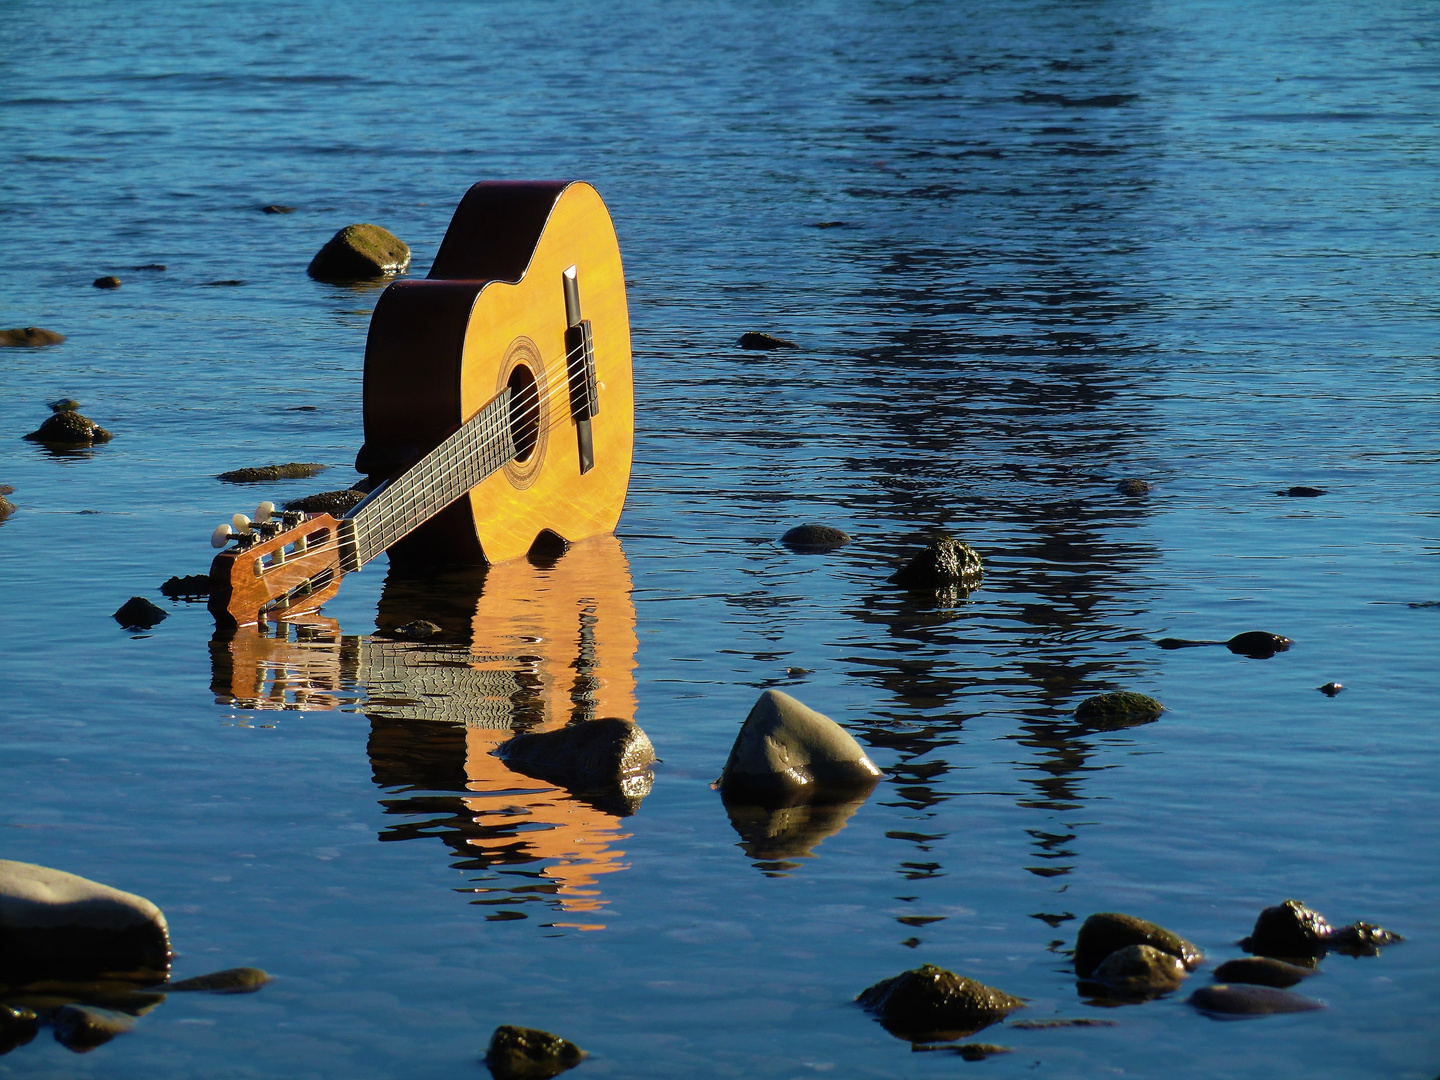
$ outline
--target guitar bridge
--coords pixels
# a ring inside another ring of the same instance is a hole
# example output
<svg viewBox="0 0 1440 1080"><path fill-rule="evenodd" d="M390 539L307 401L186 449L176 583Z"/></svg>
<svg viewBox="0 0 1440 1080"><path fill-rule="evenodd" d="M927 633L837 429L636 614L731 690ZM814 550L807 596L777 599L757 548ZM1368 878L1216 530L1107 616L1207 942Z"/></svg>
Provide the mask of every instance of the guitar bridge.
<svg viewBox="0 0 1440 1080"><path fill-rule="evenodd" d="M598 390L595 369L593 339L590 322L581 317L576 266L570 266L562 274L567 323L564 339L572 416L576 423L580 470L583 475L595 466L591 418L598 413Z"/></svg>

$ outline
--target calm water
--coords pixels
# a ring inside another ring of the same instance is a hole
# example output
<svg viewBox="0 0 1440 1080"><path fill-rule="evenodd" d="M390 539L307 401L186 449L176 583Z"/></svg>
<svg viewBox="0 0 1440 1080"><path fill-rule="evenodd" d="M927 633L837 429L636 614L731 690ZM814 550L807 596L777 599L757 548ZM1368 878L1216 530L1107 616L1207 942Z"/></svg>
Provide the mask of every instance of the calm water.
<svg viewBox="0 0 1440 1080"><path fill-rule="evenodd" d="M127 1035L83 1057L42 1038L0 1060L0 1076L459 1078L485 1074L477 1056L497 1023L556 1029L593 1052L576 1076L849 1076L1432 1077L1440 1067L1437 744L1438 601L1436 271L1440 248L1440 10L1431 4L1055 3L652 4L93 4L8 0L0 72L0 326L40 324L70 335L58 349L0 351L0 477L20 509L0 527L0 856L54 865L150 896L169 914L181 975L252 963L277 979L249 998L174 996ZM635 475L618 540L573 565L407 582L378 562L345 582L326 630L302 640L215 643L204 606L179 603L151 634L129 635L108 617L124 599L209 564L208 531L236 509L353 482L364 337L377 292L313 284L303 267L337 227L374 220L409 240L423 275L461 193L482 177L588 178L609 202L630 276L639 426ZM1410 939L1376 959L1329 958L1307 988L1329 1011L1225 1025L1170 999L1102 1013L1078 997L1063 954L1085 914L1118 908L1158 920L1227 960L1261 907L1293 895L1340 921L1377 921ZM779 685L851 729L887 774L873 795L792 844L743 842L710 785L753 698ZM1016 1052L980 1065L909 1049L849 1003L868 984L921 962L936 962L1030 999L1026 1018L1105 1016L1114 1028L982 1032ZM639 808L587 804L506 771L488 753L505 731L596 710L638 719L665 760ZM963 535L988 561L984 587L948 609L896 594L883 579L927 532ZM63 394L119 436L90 454L58 457L20 439ZM1116 687L1154 693L1170 707L1155 725L1088 734L1069 715L1084 696ZM1258 662L1217 649L1159 651L1156 637L1222 638L1254 628L1295 638L1290 652ZM321 479L239 489L213 479L221 470L290 459L332 463ZM809 519L849 529L857 542L832 556L793 556L774 538ZM421 615L447 628L443 645L406 648L370 634ZM743 353L732 344L747 329L795 338L797 352ZM601 659L589 691L574 681L583 632ZM1127 475L1156 483L1148 500L1114 494ZM1327 488L1317 500L1275 497L1294 483Z"/></svg>

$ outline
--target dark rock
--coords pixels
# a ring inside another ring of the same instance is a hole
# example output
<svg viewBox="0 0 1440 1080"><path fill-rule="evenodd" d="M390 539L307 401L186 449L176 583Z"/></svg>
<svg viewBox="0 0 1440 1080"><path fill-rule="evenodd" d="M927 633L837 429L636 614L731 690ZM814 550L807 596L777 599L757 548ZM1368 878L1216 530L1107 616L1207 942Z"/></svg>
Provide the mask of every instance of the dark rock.
<svg viewBox="0 0 1440 1080"><path fill-rule="evenodd" d="M890 583L912 590L932 590L955 584L970 587L977 585L983 575L983 564L980 555L966 543L949 536L940 536L910 559L908 563L889 579Z"/></svg>
<svg viewBox="0 0 1440 1080"><path fill-rule="evenodd" d="M363 223L343 227L320 249L307 268L308 275L318 280L332 282L373 279L393 274L404 273L410 265L411 254L408 245L386 230L376 225Z"/></svg>
<svg viewBox="0 0 1440 1080"><path fill-rule="evenodd" d="M167 923L162 912L148 900L66 872L27 863L0 860L0 983L14 986L42 980L76 980L116 973L142 973L141 981L163 979L169 972L170 952Z"/></svg>
<svg viewBox="0 0 1440 1080"><path fill-rule="evenodd" d="M293 213L295 208L280 204L269 204L261 207L261 211L266 214L277 215Z"/></svg>
<svg viewBox="0 0 1440 1080"><path fill-rule="evenodd" d="M70 1004L61 1007L52 1015L51 1020L57 1042L78 1053L87 1052L131 1030L136 1019L127 1014L87 1005Z"/></svg>
<svg viewBox="0 0 1440 1080"><path fill-rule="evenodd" d="M1276 495L1291 497L1308 498L1321 496L1327 493L1326 489L1322 489L1305 486L1293 486L1285 490L1276 491Z"/></svg>
<svg viewBox="0 0 1440 1080"><path fill-rule="evenodd" d="M1158 640L1154 643L1160 648L1170 650L1220 644L1221 642L1184 639L1167 637Z"/></svg>
<svg viewBox="0 0 1440 1080"><path fill-rule="evenodd" d="M1237 634L1225 643L1231 652L1255 659L1263 659L1272 657L1277 653L1287 651L1292 643L1291 639L1279 635L1258 631L1253 631Z"/></svg>
<svg viewBox="0 0 1440 1080"><path fill-rule="evenodd" d="M131 267L132 270L143 272L165 272L167 268L166 264L160 263L148 263Z"/></svg>
<svg viewBox="0 0 1440 1080"><path fill-rule="evenodd" d="M1030 1030L1041 1030L1072 1027L1102 1027L1117 1026L1118 1021L1094 1018L1077 1018L1073 1019L1024 1020L1012 1022L1009 1026L1019 1029Z"/></svg>
<svg viewBox="0 0 1440 1080"><path fill-rule="evenodd" d="M820 229L824 229L844 227L848 227L848 222L841 220L830 220L826 221L818 221L813 223L813 227Z"/></svg>
<svg viewBox="0 0 1440 1080"><path fill-rule="evenodd" d="M1267 986L1249 985L1214 984L1196 990L1188 999L1188 1003L1200 1011L1218 1016L1237 1017L1266 1015L1312 1011L1324 1008L1321 1003L1282 989Z"/></svg>
<svg viewBox="0 0 1440 1080"><path fill-rule="evenodd" d="M576 1045L558 1036L542 1030L502 1024L493 1034L487 1050L485 1061L496 1080L542 1080L556 1075L579 1064L588 1055Z"/></svg>
<svg viewBox="0 0 1440 1080"><path fill-rule="evenodd" d="M74 399L70 398L60 398L47 403L53 413L77 411L80 407L80 403Z"/></svg>
<svg viewBox="0 0 1440 1080"><path fill-rule="evenodd" d="M1334 931L1323 916L1295 900L1288 899L1281 904L1264 909L1258 918L1251 935L1241 942L1241 946L1252 953L1275 957L1316 957L1324 954L1327 941Z"/></svg>
<svg viewBox="0 0 1440 1080"><path fill-rule="evenodd" d="M93 286L98 289L117 289L121 287L122 283L118 277L112 275L108 275L97 278L92 282Z"/></svg>
<svg viewBox="0 0 1440 1080"><path fill-rule="evenodd" d="M65 340L65 335L47 329L32 326L20 328L12 328L0 330L0 347L26 347L37 348L59 344Z"/></svg>
<svg viewBox="0 0 1440 1080"><path fill-rule="evenodd" d="M1315 970L1268 957L1248 957L1228 961L1215 969L1214 976L1217 981L1225 983L1238 983L1282 988L1286 988L1314 975Z"/></svg>
<svg viewBox="0 0 1440 1080"><path fill-rule="evenodd" d="M1404 939L1400 935L1371 924L1363 922L1357 922L1353 924L1335 929L1329 937L1327 944L1329 950L1352 956L1374 956L1378 954L1381 947L1401 943Z"/></svg>
<svg viewBox="0 0 1440 1080"><path fill-rule="evenodd" d="M1165 709L1162 703L1151 697L1131 691L1115 691L1088 698L1077 707L1074 714L1077 721L1098 730L1115 730L1151 722L1157 719Z"/></svg>
<svg viewBox="0 0 1440 1080"><path fill-rule="evenodd" d="M325 464L291 462L260 467L250 467L224 472L218 475L217 480L233 483L271 482L285 479L311 478L327 468Z"/></svg>
<svg viewBox="0 0 1440 1080"><path fill-rule="evenodd" d="M1093 985L1103 989L1105 996L1136 1000L1154 997L1175 990L1189 974L1180 957L1148 945L1133 944L1114 951L1104 958L1082 985Z"/></svg>
<svg viewBox="0 0 1440 1080"><path fill-rule="evenodd" d="M0 1004L0 1056L20 1046L25 1045L32 1041L38 1031L39 1025L39 1018L33 1010L23 1005Z"/></svg>
<svg viewBox="0 0 1440 1080"><path fill-rule="evenodd" d="M1077 938L1074 959L1076 973L1082 978L1089 978L1110 953L1131 945L1149 945L1180 959L1186 969L1192 971L1203 957L1200 951L1186 940L1158 925L1123 913L1106 912L1090 915L1080 929Z"/></svg>
<svg viewBox="0 0 1440 1080"><path fill-rule="evenodd" d="M72 409L62 409L52 413L37 430L24 436L28 440L49 444L74 445L106 442L113 438L113 434Z"/></svg>
<svg viewBox="0 0 1440 1080"><path fill-rule="evenodd" d="M1117 483L1115 490L1120 494L1131 497L1139 497L1147 495L1153 490L1153 486L1145 480L1136 478L1126 478Z"/></svg>
<svg viewBox="0 0 1440 1080"><path fill-rule="evenodd" d="M284 505L284 509L304 511L310 513L328 513L335 516L340 516L352 509L365 498L365 493L352 488L338 491L323 492L288 501Z"/></svg>
<svg viewBox="0 0 1440 1080"><path fill-rule="evenodd" d="M927 964L874 984L855 998L862 1007L873 1013L892 1034L917 1041L962 1038L1004 1019L1011 1011L1025 1006L1023 1000L937 966Z"/></svg>
<svg viewBox="0 0 1440 1080"><path fill-rule="evenodd" d="M763 332L746 332L739 338L737 343L741 349L767 351L781 349L795 349L799 347L796 343Z"/></svg>
<svg viewBox="0 0 1440 1080"><path fill-rule="evenodd" d="M571 724L553 731L517 735L497 748L495 754L510 767L531 776L554 781L577 790L603 791L619 786L623 789L631 778L647 776L656 759L652 744L641 728L632 722L616 718L599 718Z"/></svg>
<svg viewBox="0 0 1440 1080"><path fill-rule="evenodd" d="M319 411L318 407L311 405L304 405L290 408L288 411L315 412Z"/></svg>
<svg viewBox="0 0 1440 1080"><path fill-rule="evenodd" d="M797 666L787 666L784 673L789 677L796 678L813 672L814 669L810 669Z"/></svg>
<svg viewBox="0 0 1440 1080"><path fill-rule="evenodd" d="M777 689L764 690L744 721L717 784L723 794L739 801L748 798L758 802L794 803L797 796L822 799L831 792L850 799L873 788L881 774L854 739L839 724Z"/></svg>
<svg viewBox="0 0 1440 1080"><path fill-rule="evenodd" d="M1342 683L1336 682L1330 682L1316 688L1321 692L1330 697L1335 697L1345 689Z"/></svg>
<svg viewBox="0 0 1440 1080"><path fill-rule="evenodd" d="M167 613L147 599L139 596L133 597L118 609L113 616L126 629L149 629L167 618Z"/></svg>
<svg viewBox="0 0 1440 1080"><path fill-rule="evenodd" d="M395 628L390 632L392 636L405 640L420 641L427 640L441 633L442 629L438 624L425 620L413 620Z"/></svg>
<svg viewBox="0 0 1440 1080"><path fill-rule="evenodd" d="M819 843L843 829L850 818L871 794L867 789L862 796L844 802L828 803L799 802L786 806L759 804L740 798L724 798L724 804L732 825L740 837L742 850L752 859L763 863L808 857Z"/></svg>
<svg viewBox="0 0 1440 1080"><path fill-rule="evenodd" d="M246 284L245 280L237 279L221 279L203 283L202 287L229 287L242 286Z"/></svg>
<svg viewBox="0 0 1440 1080"><path fill-rule="evenodd" d="M163 583L160 588L162 594L173 599L195 599L208 598L212 590L212 580L208 574L202 575L173 576Z"/></svg>
<svg viewBox="0 0 1440 1080"><path fill-rule="evenodd" d="M168 992L207 992L219 994L234 994L255 992L272 980L270 975L261 969L250 967L241 967L214 972L209 974L164 984L162 988Z"/></svg>
<svg viewBox="0 0 1440 1080"><path fill-rule="evenodd" d="M789 529L781 538L781 543L792 550L801 553L809 553L829 551L850 543L851 537L841 530L828 526L816 524L806 524Z"/></svg>

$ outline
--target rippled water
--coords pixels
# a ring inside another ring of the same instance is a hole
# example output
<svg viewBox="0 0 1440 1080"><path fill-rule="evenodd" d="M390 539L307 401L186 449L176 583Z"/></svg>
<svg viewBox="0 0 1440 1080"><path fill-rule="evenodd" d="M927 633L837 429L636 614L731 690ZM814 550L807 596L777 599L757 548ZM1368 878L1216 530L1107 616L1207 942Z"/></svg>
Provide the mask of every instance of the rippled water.
<svg viewBox="0 0 1440 1080"><path fill-rule="evenodd" d="M1440 12L1429 4L874 3L719 6L623 4L94 5L3 4L0 326L43 325L70 335L57 349L0 351L0 474L19 510L0 527L0 856L54 865L150 896L170 917L181 975L252 963L277 979L249 998L174 996L123 1038L80 1057L43 1038L0 1059L0 1076L483 1076L477 1057L496 1023L556 1029L593 1052L577 1076L1021 1075L1431 1077L1440 1068L1436 821L1437 561L1436 274ZM348 485L359 440L363 340L377 292L313 284L303 267L340 225L376 220L410 241L423 275L461 193L482 177L590 179L614 214L630 280L639 428L635 474L618 542L589 552L592 564L407 581L378 563L346 580L321 631L217 643L203 605L164 602L172 617L148 634L127 635L108 616L125 598L207 565L209 528L259 499ZM1102 1013L1078 996L1064 954L1085 914L1115 908L1156 919L1226 960L1263 906L1292 895L1339 921L1377 921L1410 939L1375 959L1329 958L1307 988L1329 1011L1225 1025L1170 999ZM710 787L749 704L777 685L844 723L887 774L865 804L818 816L794 844L741 836ZM1115 1027L982 1032L1015 1052L977 1066L894 1039L850 1003L864 986L922 961L941 964L1030 999L1026 1018L1102 1016ZM588 715L634 715L664 758L651 793L627 804L593 804L507 772L488 752L506 730ZM924 603L883 583L903 555L938 529L962 535L986 556L984 587L952 606ZM21 439L63 394L119 436L91 453L57 457ZM1113 734L1086 731L1070 715L1084 696L1115 687L1153 693L1170 707L1158 723ZM1220 649L1158 650L1161 636L1219 639L1254 628L1294 637L1290 652L1256 661ZM322 480L235 489L213 479L221 470L290 459L332 463ZM857 542L830 556L791 555L775 537L810 519L847 528ZM447 629L435 647L370 636L420 614ZM794 338L800 350L751 354L733 344L748 329ZM1113 491L1132 475L1156 484L1144 500ZM1321 499L1277 498L1292 484L1326 488Z"/></svg>

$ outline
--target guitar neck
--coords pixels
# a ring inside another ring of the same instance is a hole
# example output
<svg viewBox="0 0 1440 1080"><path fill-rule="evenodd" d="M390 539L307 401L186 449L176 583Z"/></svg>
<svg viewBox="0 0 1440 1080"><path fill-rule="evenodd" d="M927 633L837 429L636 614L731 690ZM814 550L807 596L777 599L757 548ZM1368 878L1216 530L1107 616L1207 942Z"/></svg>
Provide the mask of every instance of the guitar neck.
<svg viewBox="0 0 1440 1080"><path fill-rule="evenodd" d="M507 387L443 442L390 483L376 491L346 515L353 529L355 564L344 569L358 569L448 506L516 456L509 415L511 390Z"/></svg>

